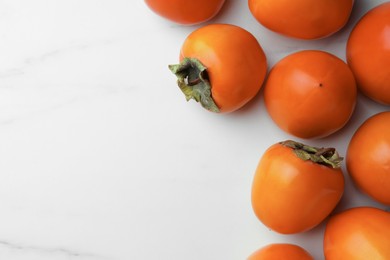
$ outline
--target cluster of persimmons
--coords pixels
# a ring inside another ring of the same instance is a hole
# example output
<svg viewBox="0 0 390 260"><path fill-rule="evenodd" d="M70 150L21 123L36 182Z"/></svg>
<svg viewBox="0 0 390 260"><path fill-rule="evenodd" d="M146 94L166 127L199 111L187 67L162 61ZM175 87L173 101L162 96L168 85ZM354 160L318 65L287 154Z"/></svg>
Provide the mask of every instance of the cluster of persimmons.
<svg viewBox="0 0 390 260"><path fill-rule="evenodd" d="M346 125L355 109L358 91L378 103L390 106L390 2L385 2L369 10L353 27L346 44L346 62L331 53L319 50L302 50L288 55L279 61L268 71L267 58L258 40L247 30L232 24L207 24L193 31L185 40L180 51L180 63L168 67L177 77L177 83L187 100L193 99L201 104L203 108L216 113L229 113L242 107L255 97L262 87L265 107L274 123L288 134L303 139L313 139L326 137L338 131ZM329 217L344 194L345 179L341 167L343 159L334 148L321 148L287 140L273 145L264 152L257 166L252 185L252 204L254 213L263 224L273 231L283 234L293 234L307 231L317 226L328 218L323 241L325 259L390 259L390 213L381 209L367 206L351 208ZM353 10L354 0L248 0L248 8L255 19L264 27L287 37L308 40L330 37L346 25ZM370 117L356 130L349 143L345 160L348 173L356 186L364 193L383 205L390 206L390 111L384 111ZM185 25L199 24L208 21L218 14L226 0L144 0L150 9L173 22ZM251 254L248 259L252 260L271 259L313 259L309 252L297 245L279 243L266 246Z"/></svg>

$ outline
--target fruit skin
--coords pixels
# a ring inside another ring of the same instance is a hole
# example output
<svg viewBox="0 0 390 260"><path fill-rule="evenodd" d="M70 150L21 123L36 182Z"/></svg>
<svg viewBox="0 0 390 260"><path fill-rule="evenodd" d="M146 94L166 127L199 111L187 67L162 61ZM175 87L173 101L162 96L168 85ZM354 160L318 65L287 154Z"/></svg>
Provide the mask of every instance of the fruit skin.
<svg viewBox="0 0 390 260"><path fill-rule="evenodd" d="M281 243L271 244L263 247L256 251L247 258L247 260L315 260L306 250L299 246L293 244Z"/></svg>
<svg viewBox="0 0 390 260"><path fill-rule="evenodd" d="M248 0L249 9L258 22L267 28L277 33L290 37L309 40L310 39L317 39L326 37L340 30L348 22L354 2L353 0L293 0Z"/></svg>
<svg viewBox="0 0 390 260"><path fill-rule="evenodd" d="M373 207L357 207L342 212L331 217L326 226L325 230L323 247L326 260L346 259L351 260L386 260L390 259L390 213Z"/></svg>
<svg viewBox="0 0 390 260"><path fill-rule="evenodd" d="M189 0L145 0L145 2L149 8L157 14L171 21L179 24L188 25L192 25L202 23L207 21L211 19L218 14L220 10L225 2L225 0L195 0L197 1Z"/></svg>
<svg viewBox="0 0 390 260"><path fill-rule="evenodd" d="M312 50L306 50L294 53L287 56L274 65L269 74L264 89L264 99L267 110L274 122L284 131L296 137L308 139L325 137L339 130L348 122L355 108L357 96L357 89L355 80L353 74L345 62L333 55L324 51Z"/></svg>
<svg viewBox="0 0 390 260"><path fill-rule="evenodd" d="M351 139L347 150L346 163L348 172L352 179L359 189L375 200L386 205L390 205L390 111L385 111L372 116L365 121L355 132Z"/></svg>
<svg viewBox="0 0 390 260"><path fill-rule="evenodd" d="M277 143L268 148L261 158L256 170L252 185L252 205L254 212L259 220L270 229L279 233L286 234L294 234L310 230L322 222L328 216L338 203L342 196L344 189L344 177L341 168L333 168L313 162L309 160L305 161L298 157L291 148L279 143Z"/></svg>
<svg viewBox="0 0 390 260"><path fill-rule="evenodd" d="M354 27L348 39L346 51L347 61L356 78L359 90L364 94L375 101L386 105L390 105L390 21L390 2L386 2L372 9L365 14Z"/></svg>
<svg viewBox="0 0 390 260"><path fill-rule="evenodd" d="M180 53L180 62L185 58L196 58L205 66L211 87L211 96L218 107L220 113L225 113L232 112L242 107L253 98L259 91L264 81L267 70L267 62L265 54L257 39L249 32L238 26L227 24L210 24L202 27L194 31L187 37L182 46Z"/></svg>

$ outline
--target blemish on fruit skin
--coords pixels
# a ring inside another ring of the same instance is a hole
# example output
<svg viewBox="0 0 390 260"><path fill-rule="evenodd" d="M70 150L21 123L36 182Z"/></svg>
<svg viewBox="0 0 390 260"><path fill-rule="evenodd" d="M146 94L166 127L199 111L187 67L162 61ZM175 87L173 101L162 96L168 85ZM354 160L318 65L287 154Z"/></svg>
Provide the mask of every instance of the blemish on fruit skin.
<svg viewBox="0 0 390 260"><path fill-rule="evenodd" d="M319 83L319 87L323 87L323 84L321 83Z"/></svg>

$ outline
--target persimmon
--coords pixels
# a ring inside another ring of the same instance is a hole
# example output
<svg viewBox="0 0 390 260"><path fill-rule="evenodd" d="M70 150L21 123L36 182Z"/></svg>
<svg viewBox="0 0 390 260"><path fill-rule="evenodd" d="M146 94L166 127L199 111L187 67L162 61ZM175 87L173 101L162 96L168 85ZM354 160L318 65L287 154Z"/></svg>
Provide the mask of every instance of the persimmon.
<svg viewBox="0 0 390 260"><path fill-rule="evenodd" d="M261 46L255 37L251 33L240 27L228 24L210 24L202 27L192 32L185 40L180 51L179 64L168 66L177 77L177 82L180 88L185 95L187 100L193 99L199 102L206 109L213 112L226 113L234 111L240 108L252 99L259 91L264 81L267 69L267 62L265 54Z"/></svg>
<svg viewBox="0 0 390 260"><path fill-rule="evenodd" d="M371 207L357 207L346 210L331 217L327 223L325 229L323 246L326 260L337 260L341 259L356 260L366 260L370 259L381 260L386 260L390 259L390 213L380 209Z"/></svg>
<svg viewBox="0 0 390 260"><path fill-rule="evenodd" d="M376 114L367 119L355 132L350 141L347 150L346 163L348 172L354 182L360 190L375 200L386 205L390 205L390 111L389 111Z"/></svg>
<svg viewBox="0 0 390 260"><path fill-rule="evenodd" d="M258 22L267 28L275 32L291 37L302 39L316 39L326 37L340 30L348 22L354 2L353 0L293 0L248 0L249 9Z"/></svg>
<svg viewBox="0 0 390 260"><path fill-rule="evenodd" d="M347 61L356 78L359 90L368 97L375 101L386 105L390 105L390 29L390 2L385 2L368 11L358 22L353 29L348 39L346 53L347 57Z"/></svg>
<svg viewBox="0 0 390 260"><path fill-rule="evenodd" d="M179 24L188 25L192 25L197 24L208 21L218 14L223 5L225 0L162 0L145 0L145 2L149 8L157 14L171 21Z"/></svg>
<svg viewBox="0 0 390 260"><path fill-rule="evenodd" d="M296 137L309 139L320 138L330 135L341 129L349 120L354 110L357 97L357 89L355 80L352 72L344 61L334 55L327 52L315 50L297 51L287 56L274 65L269 74L264 89L264 99L267 110L274 122L284 131Z"/></svg>
<svg viewBox="0 0 390 260"><path fill-rule="evenodd" d="M271 244L263 247L251 254L246 260L315 260L306 250L301 247L297 245L285 243L274 243L276 244Z"/></svg>
<svg viewBox="0 0 390 260"><path fill-rule="evenodd" d="M308 231L321 223L332 211L336 206L341 198L344 191L344 178L343 173L340 167L342 159L334 148L319 148L313 147L289 140L284 142L277 143L268 148L262 156L257 166L252 186L252 206L255 214L262 223L273 231L284 234L293 234Z"/></svg>

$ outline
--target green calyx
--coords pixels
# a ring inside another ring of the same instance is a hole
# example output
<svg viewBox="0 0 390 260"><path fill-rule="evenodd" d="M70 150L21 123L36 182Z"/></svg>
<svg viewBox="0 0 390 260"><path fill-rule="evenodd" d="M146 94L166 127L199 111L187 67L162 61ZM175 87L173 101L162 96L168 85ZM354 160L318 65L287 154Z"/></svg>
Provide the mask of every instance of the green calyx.
<svg viewBox="0 0 390 260"><path fill-rule="evenodd" d="M184 58L180 64L169 65L169 69L176 75L177 79L177 83L179 87L184 94L187 101L193 99L198 102L206 109L213 112L218 112L220 111L218 107L215 103L211 95L211 86L209 81L207 72L206 68L198 59L192 58Z"/></svg>
<svg viewBox="0 0 390 260"><path fill-rule="evenodd" d="M333 148L319 148L306 145L294 141L289 140L279 143L293 149L294 153L301 159L305 161L310 160L310 161L336 169L340 168L343 157L340 157L337 151Z"/></svg>

